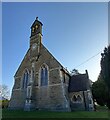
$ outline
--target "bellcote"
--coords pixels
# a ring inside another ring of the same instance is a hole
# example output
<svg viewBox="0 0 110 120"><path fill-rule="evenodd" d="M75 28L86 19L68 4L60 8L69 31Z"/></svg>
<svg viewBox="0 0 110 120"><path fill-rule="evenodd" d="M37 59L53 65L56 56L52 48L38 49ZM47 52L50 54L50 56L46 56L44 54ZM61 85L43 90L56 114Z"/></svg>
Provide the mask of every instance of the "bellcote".
<svg viewBox="0 0 110 120"><path fill-rule="evenodd" d="M43 25L38 19L38 17L36 17L36 19L33 23L31 27L31 31L30 42L30 56L32 59L37 57L37 59L39 55L41 50L41 46L42 42L41 44L42 40L42 25Z"/></svg>
<svg viewBox="0 0 110 120"><path fill-rule="evenodd" d="M42 36L42 25L43 25L38 19L38 17L36 17L36 19L32 25L31 28L31 36L29 37L32 37L40 33Z"/></svg>

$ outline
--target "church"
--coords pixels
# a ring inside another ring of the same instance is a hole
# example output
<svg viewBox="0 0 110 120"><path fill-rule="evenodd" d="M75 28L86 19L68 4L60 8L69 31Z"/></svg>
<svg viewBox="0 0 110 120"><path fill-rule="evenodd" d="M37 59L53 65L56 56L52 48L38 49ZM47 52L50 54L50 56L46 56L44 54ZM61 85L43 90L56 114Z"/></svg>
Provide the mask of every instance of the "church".
<svg viewBox="0 0 110 120"><path fill-rule="evenodd" d="M84 74L72 75L59 63L56 59L47 49L42 43L42 28L43 24L38 20L37 16L31 27L30 44L30 46L28 50L14 76L14 85L12 91L12 93L9 105L9 109L22 109L27 111L34 110L39 110L60 111L68 111L66 112L73 111L84 110L89 111L93 111L94 109L93 98L92 100L91 84L87 70L86 70Z"/></svg>

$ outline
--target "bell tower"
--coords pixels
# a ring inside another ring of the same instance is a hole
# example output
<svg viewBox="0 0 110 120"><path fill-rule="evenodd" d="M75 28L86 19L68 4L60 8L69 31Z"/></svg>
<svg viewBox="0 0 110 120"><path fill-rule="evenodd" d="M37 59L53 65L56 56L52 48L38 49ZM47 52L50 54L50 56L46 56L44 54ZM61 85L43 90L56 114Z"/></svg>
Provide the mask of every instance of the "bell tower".
<svg viewBox="0 0 110 120"><path fill-rule="evenodd" d="M36 17L36 19L32 25L31 28L30 44L30 61L31 65L30 74L30 78L29 85L28 83L26 94L27 92L26 98L24 110L29 111L32 109L34 109L34 100L33 89L34 83L36 76L35 72L36 70L36 66L35 68L36 64L36 61L38 61L40 54L41 46L42 42L41 44L42 36L42 25L43 25L38 19L38 17Z"/></svg>
<svg viewBox="0 0 110 120"><path fill-rule="evenodd" d="M43 25L38 19L38 17L36 17L36 19L32 25L31 28L31 37L35 36L35 35L40 33L41 35L42 33L42 25Z"/></svg>
<svg viewBox="0 0 110 120"><path fill-rule="evenodd" d="M42 25L43 25L38 19L38 17L36 17L36 19L32 25L31 28L30 44L30 54L31 58L36 57L39 55L40 51L41 44L42 38Z"/></svg>

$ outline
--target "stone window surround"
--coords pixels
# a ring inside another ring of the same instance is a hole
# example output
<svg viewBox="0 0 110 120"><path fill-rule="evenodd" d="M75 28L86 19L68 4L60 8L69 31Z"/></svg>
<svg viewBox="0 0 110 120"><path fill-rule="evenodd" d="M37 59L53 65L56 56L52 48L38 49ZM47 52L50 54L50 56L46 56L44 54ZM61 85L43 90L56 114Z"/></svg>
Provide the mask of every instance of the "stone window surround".
<svg viewBox="0 0 110 120"><path fill-rule="evenodd" d="M30 76L29 71L26 67L23 71L22 76L14 76L14 79L16 79L20 78L21 79L20 84L20 88L18 89L12 89L15 90L21 90L22 88L22 84L23 86L22 82L23 84L23 76L26 70L27 70L27 71L29 75L29 81L27 82L30 82Z"/></svg>
<svg viewBox="0 0 110 120"><path fill-rule="evenodd" d="M23 86L23 78L26 71L27 71L28 75L30 76L29 71L27 68L25 68L22 74L21 79L21 83L20 87L24 89ZM28 78L28 82L29 82L30 77ZM24 84L25 84L25 83L24 82ZM27 83L27 84L28 84L28 83Z"/></svg>
<svg viewBox="0 0 110 120"><path fill-rule="evenodd" d="M72 97L71 98L72 103L82 103L83 101L83 97L78 93L73 93ZM81 99L81 101L73 101L73 98L75 95L76 99L79 95Z"/></svg>
<svg viewBox="0 0 110 120"><path fill-rule="evenodd" d="M48 86L49 84L49 68L47 64L45 63L43 63L40 68L39 71L38 75L39 73L38 78L38 86L41 87L46 87L44 86L41 86L41 72L42 66L46 66L48 73L48 84L46 86Z"/></svg>
<svg viewBox="0 0 110 120"><path fill-rule="evenodd" d="M42 66L41 69L40 73L41 75L40 74L41 79L40 82L41 86L47 86L48 84L48 71L46 66Z"/></svg>
<svg viewBox="0 0 110 120"><path fill-rule="evenodd" d="M31 97L32 93L32 88L33 87L29 86L27 88L27 97ZM29 89L30 89L30 90L29 91Z"/></svg>

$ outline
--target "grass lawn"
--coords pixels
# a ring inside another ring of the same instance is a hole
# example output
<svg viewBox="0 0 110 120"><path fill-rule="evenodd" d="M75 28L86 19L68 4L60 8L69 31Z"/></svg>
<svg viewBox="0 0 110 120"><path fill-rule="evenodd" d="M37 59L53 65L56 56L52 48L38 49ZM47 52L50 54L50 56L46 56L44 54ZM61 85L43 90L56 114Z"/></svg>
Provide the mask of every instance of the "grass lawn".
<svg viewBox="0 0 110 120"><path fill-rule="evenodd" d="M96 111L90 112L85 111L77 112L58 112L42 111L28 111L30 112L19 110L10 110L4 109L2 112L2 117L5 118L96 118L100 120L102 118L108 118L109 114L109 112L107 111L98 111L94 112Z"/></svg>

